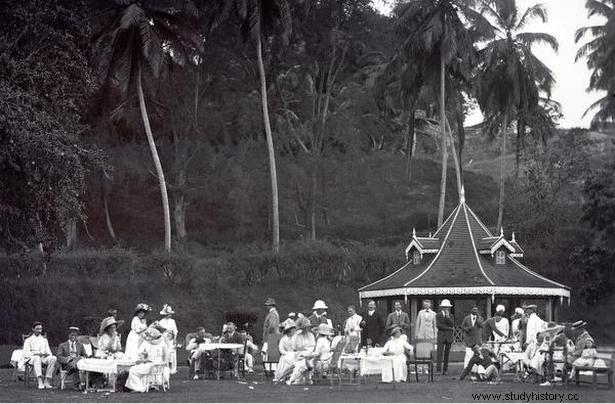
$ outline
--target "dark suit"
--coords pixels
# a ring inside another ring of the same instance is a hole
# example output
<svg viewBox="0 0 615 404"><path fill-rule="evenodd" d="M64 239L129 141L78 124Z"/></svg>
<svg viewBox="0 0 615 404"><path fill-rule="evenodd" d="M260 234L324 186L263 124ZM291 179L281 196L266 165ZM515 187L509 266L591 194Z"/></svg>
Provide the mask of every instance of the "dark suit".
<svg viewBox="0 0 615 404"><path fill-rule="evenodd" d="M87 357L87 355L84 346L79 342L75 340L75 349L74 354L75 356L71 357L70 352L70 348L69 341L61 343L58 347L56 356L58 361L64 369L68 371L68 374L71 374L77 371L77 362L81 359Z"/></svg>
<svg viewBox="0 0 615 404"><path fill-rule="evenodd" d="M464 333L464 343L466 347L470 348L477 344L480 345L482 344L482 330L484 326L484 318L478 314L474 326L472 323L471 315L469 315L464 318L461 327Z"/></svg>
<svg viewBox="0 0 615 404"><path fill-rule="evenodd" d="M363 320L361 323L362 330L361 337L361 346L367 346L367 339L369 338L371 340L371 344L372 348L375 344L383 345L383 336L385 327L385 323L383 317L375 310L371 316L366 311L363 315Z"/></svg>
<svg viewBox="0 0 615 404"><path fill-rule="evenodd" d="M401 311L398 315L398 313L394 311L388 315L385 326L385 327L388 332L389 327L394 324L400 326L404 331L407 335L410 325L410 319L408 313Z"/></svg>
<svg viewBox="0 0 615 404"><path fill-rule="evenodd" d="M454 341L453 331L454 327L454 318L452 314L445 316L443 312L439 311L436 315L437 341L437 361L436 368L439 372L441 368L445 373L448 368L449 357L451 346ZM443 357L444 359L444 363L441 367Z"/></svg>

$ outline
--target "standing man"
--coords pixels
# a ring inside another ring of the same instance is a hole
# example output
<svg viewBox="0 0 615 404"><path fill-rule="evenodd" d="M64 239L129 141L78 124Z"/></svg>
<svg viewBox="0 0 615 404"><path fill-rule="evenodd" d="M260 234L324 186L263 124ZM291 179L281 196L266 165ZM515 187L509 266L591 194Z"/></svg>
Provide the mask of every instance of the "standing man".
<svg viewBox="0 0 615 404"><path fill-rule="evenodd" d="M57 353L57 362L60 363L67 372L67 375L71 375L78 372L79 385L82 390L85 386L84 373L78 370L77 366L77 362L83 358L87 357L83 344L77 341L77 338L80 331L79 327L69 327L68 332L68 341L61 343L58 348Z"/></svg>
<svg viewBox="0 0 615 404"><path fill-rule="evenodd" d="M452 305L448 299L444 299L440 304L440 309L436 316L437 338L437 358L436 369L438 372L442 371L442 376L447 374L450 350L454 339L453 333L454 325L454 318L450 311ZM442 364L442 359L445 362Z"/></svg>
<svg viewBox="0 0 615 404"><path fill-rule="evenodd" d="M275 306L275 300L272 298L268 298L265 303L265 306L268 312L265 319L263 327L263 344L261 352L266 357L268 346L268 341L270 335L280 334L279 327L280 321L279 314Z"/></svg>
<svg viewBox="0 0 615 404"><path fill-rule="evenodd" d="M503 305L498 305L494 316L486 320L484 328L484 334L483 336L485 340L492 340L496 342L501 342L505 341L508 337L509 325L507 319L503 317L505 309Z"/></svg>
<svg viewBox="0 0 615 404"><path fill-rule="evenodd" d="M329 308L323 300L316 300L312 308L313 312L308 318L312 326L312 327L316 327L320 324L326 324L333 328L331 320L327 318L326 310Z"/></svg>
<svg viewBox="0 0 615 404"><path fill-rule="evenodd" d="M361 337L361 333L362 329L361 327L362 317L356 313L356 309L354 305L349 305L347 311L349 317L345 320L344 329L344 334L347 336L356 336L360 341Z"/></svg>
<svg viewBox="0 0 615 404"><path fill-rule="evenodd" d="M524 310L520 307L515 308L515 312L511 318L511 324L510 335L511 339L520 341L522 347L523 343L519 326L521 319L524 315Z"/></svg>
<svg viewBox="0 0 615 404"><path fill-rule="evenodd" d="M437 331L436 322L436 314L431 308L431 300L423 300L423 309L419 311L417 315L416 322L416 327L415 338L418 340L426 340L435 342L436 338Z"/></svg>
<svg viewBox="0 0 615 404"><path fill-rule="evenodd" d="M368 312L363 316L363 320L361 323L362 330L361 339L362 337L361 346L369 346L373 347L376 345L383 345L382 337L385 329L385 322L383 318L376 310L376 302L372 299L368 304Z"/></svg>
<svg viewBox="0 0 615 404"><path fill-rule="evenodd" d="M471 313L465 317L461 325L464 335L465 352L464 363L464 368L466 367L474 354L473 347L476 345L482 345L482 334L484 325L484 321L483 317L479 315L479 311L478 306L474 305L472 308Z"/></svg>
<svg viewBox="0 0 615 404"><path fill-rule="evenodd" d="M536 304L525 305L524 309L527 316L526 337L525 342L529 343L536 340L537 334L545 329L548 324L544 321L536 314L537 306Z"/></svg>
<svg viewBox="0 0 615 404"><path fill-rule="evenodd" d="M396 301L394 304L394 311L388 315L385 326L385 329L389 330L392 325L397 325L401 327L403 331L403 335L407 337L407 333L409 329L410 323L410 319L408 313L402 312L402 305L400 301Z"/></svg>
<svg viewBox="0 0 615 404"><path fill-rule="evenodd" d="M52 355L47 339L42 334L43 325L39 322L34 322L32 330L33 334L24 340L23 355L26 360L26 362L32 365L38 381L38 389L49 389L53 388L51 384L56 365L56 357ZM42 368L43 364L47 366L45 378L43 381Z"/></svg>

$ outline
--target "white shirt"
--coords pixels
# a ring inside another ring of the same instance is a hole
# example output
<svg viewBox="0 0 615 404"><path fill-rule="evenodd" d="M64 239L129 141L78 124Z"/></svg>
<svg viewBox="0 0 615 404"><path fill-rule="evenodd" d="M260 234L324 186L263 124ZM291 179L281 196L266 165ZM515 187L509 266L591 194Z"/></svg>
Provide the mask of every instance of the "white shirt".
<svg viewBox="0 0 615 404"><path fill-rule="evenodd" d="M509 335L509 322L507 318L502 317L499 322L495 320L495 326L499 331L505 335L506 336L501 336L499 335L495 332L493 332L493 336L495 341L502 341L507 339Z"/></svg>
<svg viewBox="0 0 615 404"><path fill-rule="evenodd" d="M41 335L37 336L33 334L24 341L23 355L26 359L36 354L51 355L51 351L47 339Z"/></svg>
<svg viewBox="0 0 615 404"><path fill-rule="evenodd" d="M546 322L539 318L539 317L536 313L532 313L529 317L527 323L526 335L526 339L527 343L531 342L536 340L536 333L540 332L546 328Z"/></svg>
<svg viewBox="0 0 615 404"><path fill-rule="evenodd" d="M361 330L360 324L362 320L362 316L359 315L355 313L355 314L347 318L345 323L344 332L346 334L355 333L359 333Z"/></svg>
<svg viewBox="0 0 615 404"><path fill-rule="evenodd" d="M375 312L375 310L369 310L368 313L369 316L372 316Z"/></svg>
<svg viewBox="0 0 615 404"><path fill-rule="evenodd" d="M477 316L478 315L472 314L471 315L471 320L472 326L474 326L476 322Z"/></svg>

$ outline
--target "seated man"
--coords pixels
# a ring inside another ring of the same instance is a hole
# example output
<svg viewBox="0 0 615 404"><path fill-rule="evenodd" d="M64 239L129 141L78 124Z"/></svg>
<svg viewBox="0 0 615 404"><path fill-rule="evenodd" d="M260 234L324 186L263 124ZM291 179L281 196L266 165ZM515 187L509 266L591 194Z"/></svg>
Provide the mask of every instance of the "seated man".
<svg viewBox="0 0 615 404"><path fill-rule="evenodd" d="M236 326L233 322L229 322L224 325L224 331L220 341L221 343L232 344L238 344L243 345L245 340L236 330ZM230 350L226 349L221 351L220 358L220 370L230 370L234 369L238 353L243 351L243 348L239 348L235 350Z"/></svg>
<svg viewBox="0 0 615 404"><path fill-rule="evenodd" d="M38 381L38 388L41 389L47 388L52 389L52 378L55 371L56 361L56 357L52 355L47 339L41 335L43 328L41 322L34 322L32 330L33 334L24 341L23 354L26 364L31 364L33 368ZM42 368L43 364L47 366L45 378L43 382Z"/></svg>
<svg viewBox="0 0 615 404"><path fill-rule="evenodd" d="M67 371L67 376L77 373L79 381L79 386L82 390L85 386L83 372L79 371L77 367L77 362L87 356L84 346L77 339L80 329L77 327L69 327L68 331L69 335L67 341L60 344L57 351L57 360L61 365L63 369Z"/></svg>
<svg viewBox="0 0 615 404"><path fill-rule="evenodd" d="M195 373L193 379L198 381L199 377L199 373L206 371L206 365L209 361L210 357L210 353L201 347L201 345L211 343L211 334L207 334L204 327L197 327L195 336L191 339L189 341L186 346L186 350L191 351L191 361L190 365L195 367L193 369Z"/></svg>
<svg viewBox="0 0 615 404"><path fill-rule="evenodd" d="M239 333L244 341L245 341L246 347L244 354L244 369L250 373L254 373L254 355L252 354L258 353L259 350L257 345L253 341L253 337L248 333L247 328L248 324L246 323L243 328Z"/></svg>
<svg viewBox="0 0 615 404"><path fill-rule="evenodd" d="M481 346L477 344L472 347L473 355L470 359L467 366L463 370L460 376L459 380L462 380L473 371L473 367L477 364L477 380L486 381L490 381L494 379L499 380L499 362L494 352L493 352L486 346L481 347Z"/></svg>

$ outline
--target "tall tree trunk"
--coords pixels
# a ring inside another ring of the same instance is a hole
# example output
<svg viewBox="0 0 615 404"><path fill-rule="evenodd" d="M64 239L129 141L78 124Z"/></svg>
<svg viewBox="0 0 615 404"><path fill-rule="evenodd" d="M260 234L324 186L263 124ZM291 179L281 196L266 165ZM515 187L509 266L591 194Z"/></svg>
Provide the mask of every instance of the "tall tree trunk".
<svg viewBox="0 0 615 404"><path fill-rule="evenodd" d="M77 243L77 228L75 219L70 219L66 224L64 228L65 235L66 241L66 246L68 250L75 250Z"/></svg>
<svg viewBox="0 0 615 404"><path fill-rule="evenodd" d="M114 245L116 244L117 238L113 227L112 222L110 215L108 203L108 191L103 182L103 188L102 195L105 218L106 227ZM102 181L105 181L104 177Z"/></svg>
<svg viewBox="0 0 615 404"><path fill-rule="evenodd" d="M257 55L257 60L261 86L261 97L263 117L265 129L269 160L272 194L272 217L273 241L272 246L275 253L279 253L280 243L279 215L278 188L275 154L268 109L267 90L265 71L262 55L262 39L260 33L256 37Z"/></svg>
<svg viewBox="0 0 615 404"><path fill-rule="evenodd" d="M160 187L163 211L164 219L164 231L165 235L164 240L164 247L166 252L171 252L171 226L169 202L165 178L161 162L157 150L153 136L147 112L143 93L141 72L139 69L137 79L137 87L140 111L145 129L146 135L154 163Z"/></svg>
<svg viewBox="0 0 615 404"><path fill-rule="evenodd" d="M317 187L317 169L316 164L314 164L311 175L310 205L309 222L309 239L315 242L316 238L316 215L317 205L316 201Z"/></svg>
<svg viewBox="0 0 615 404"><path fill-rule="evenodd" d="M521 151L523 147L523 143L525 136L525 123L523 119L518 119L517 124L517 129L516 150L515 173L515 180L519 178L520 161Z"/></svg>
<svg viewBox="0 0 615 404"><path fill-rule="evenodd" d="M505 187L505 176L506 166L505 162L506 158L507 128L508 124L508 116L505 112L502 130L501 157L500 165L499 202L499 207L498 214L497 227L496 231L502 228L504 207Z"/></svg>
<svg viewBox="0 0 615 404"><path fill-rule="evenodd" d="M406 166L406 176L409 183L411 182L412 178L412 172L413 160L416 147L415 119L416 117L415 104L411 103L407 114L406 131L407 129L406 142L407 163Z"/></svg>
<svg viewBox="0 0 615 404"><path fill-rule="evenodd" d="M463 184L463 161L462 157L465 144L465 135L464 120L464 116L462 112L458 112L457 115L458 141L459 141L458 158L460 174L461 183Z"/></svg>
<svg viewBox="0 0 615 404"><path fill-rule="evenodd" d="M181 170L178 174L176 188L173 193L174 203L174 214L175 230L177 239L181 241L185 240L187 235L186 228L186 204L184 189L186 182L186 175L184 170Z"/></svg>
<svg viewBox="0 0 615 404"><path fill-rule="evenodd" d="M453 157L454 166L456 175L457 183L457 187L458 195L460 195L462 186L463 185L460 165L460 161L457 154L454 140L451 127L447 118L446 121L446 126L448 131L448 135L451 147L451 153Z"/></svg>
<svg viewBox="0 0 615 404"><path fill-rule="evenodd" d="M442 225L444 218L447 171L447 155L446 134L445 121L446 117L445 108L445 64L444 55L441 55L440 78L440 123L439 121L441 135L442 147L442 168L440 190L440 194L438 214L438 228Z"/></svg>

